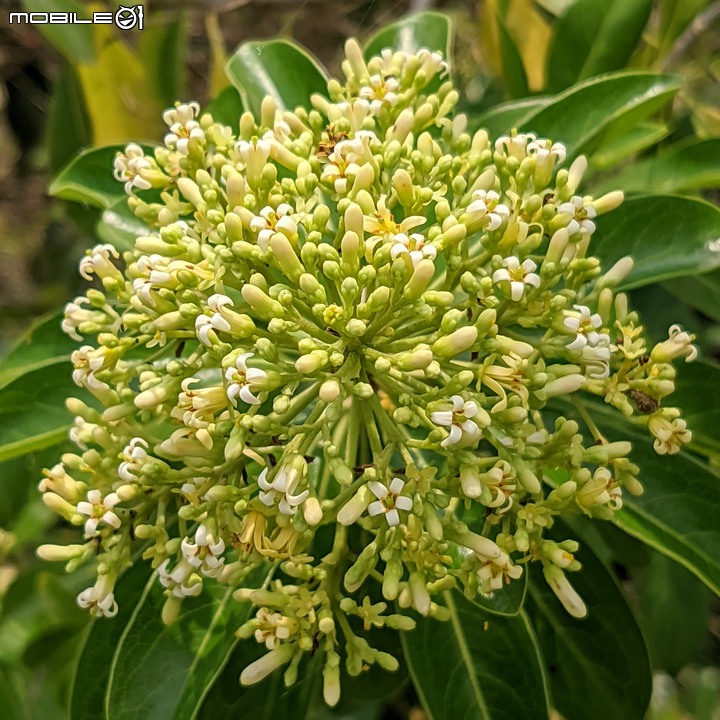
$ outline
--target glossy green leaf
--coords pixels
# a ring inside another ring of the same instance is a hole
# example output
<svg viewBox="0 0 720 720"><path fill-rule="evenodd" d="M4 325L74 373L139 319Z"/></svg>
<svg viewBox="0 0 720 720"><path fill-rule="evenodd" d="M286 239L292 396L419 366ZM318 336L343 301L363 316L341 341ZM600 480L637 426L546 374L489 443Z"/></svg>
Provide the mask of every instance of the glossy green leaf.
<svg viewBox="0 0 720 720"><path fill-rule="evenodd" d="M123 150L124 146L112 145L85 150L72 160L54 179L49 189L49 194L61 199L83 203L100 208L107 208L126 196L124 190L123 183L116 180L113 174L113 164L117 152Z"/></svg>
<svg viewBox="0 0 720 720"><path fill-rule="evenodd" d="M160 13L156 17L155 22L149 23L138 36L137 47L138 54L145 68L156 97L168 106L186 97L187 24L184 12L179 11L168 21L163 22Z"/></svg>
<svg viewBox="0 0 720 720"><path fill-rule="evenodd" d="M440 51L446 59L451 59L452 54L453 32L451 21L447 15L435 12L421 12L401 19L384 27L368 39L364 48L365 57L369 58L380 54L383 49L389 48L393 50L413 54L423 48L433 51Z"/></svg>
<svg viewBox="0 0 720 720"><path fill-rule="evenodd" d="M66 397L78 395L81 391L72 380L72 365L68 362L60 362L22 375L4 387L0 393L0 462L58 444L65 439L72 419L64 404Z"/></svg>
<svg viewBox="0 0 720 720"><path fill-rule="evenodd" d="M659 553L653 553L652 562L638 575L637 588L641 623L650 649L654 668L675 675L685 666L698 659L706 640L707 624L709 620L714 596L701 582L684 568Z"/></svg>
<svg viewBox="0 0 720 720"><path fill-rule="evenodd" d="M582 153L591 153L606 139L615 134L622 134L670 101L679 88L679 79L675 76L638 72L620 72L595 78L576 85L556 97L553 101L517 120L518 130L534 132L541 136L565 143L570 159Z"/></svg>
<svg viewBox="0 0 720 720"><path fill-rule="evenodd" d="M500 54L505 82L510 95L515 98L524 98L529 94L528 81L521 55L510 34L503 19L498 15L497 24L499 36Z"/></svg>
<svg viewBox="0 0 720 720"><path fill-rule="evenodd" d="M636 162L607 180L594 190L598 194L613 188L620 188L627 192L650 193L664 193L683 192L720 186L720 139L716 138L700 140L693 138L688 141L670 147L660 152L655 156Z"/></svg>
<svg viewBox="0 0 720 720"><path fill-rule="evenodd" d="M580 621L568 615L544 579L539 564L532 563L529 588L528 611L537 634L547 666L554 705L562 716L576 720L640 720L644 716L651 694L651 673L647 650L638 625L614 578L587 546L583 545L577 555L583 566L581 571L570 574L569 579L588 607L588 616Z"/></svg>
<svg viewBox="0 0 720 720"><path fill-rule="evenodd" d="M689 198L667 195L628 198L619 208L600 218L591 244L592 254L600 258L606 268L625 255L631 255L635 262L634 269L622 284L622 288L633 288L668 279L707 273L720 265L720 210L709 203Z"/></svg>
<svg viewBox="0 0 720 720"><path fill-rule="evenodd" d="M442 623L433 619L423 619L413 632L402 633L403 647L414 684L430 720L497 720L541 720L548 717L549 696L543 661L533 629L524 612L513 618L500 618L486 613L457 593L445 593L444 598L450 613L450 620Z"/></svg>
<svg viewBox="0 0 720 720"><path fill-rule="evenodd" d="M32 643L61 629L80 629L87 620L86 614L75 603L75 596L78 591L77 584L83 582L82 576L59 576L45 570L23 574L12 586L3 603L3 613L0 622L0 662L11 664L18 663Z"/></svg>
<svg viewBox="0 0 720 720"><path fill-rule="evenodd" d="M629 440L633 442L632 461L640 467L640 480L645 489L642 496L634 497L625 492L623 509L615 515L614 521L620 528L688 568L716 593L720 595L720 524L718 518L720 511L720 474L696 456L685 450L673 455L660 456L655 453L649 435L623 421L619 413L599 404L592 404L589 408L598 427L609 440Z"/></svg>
<svg viewBox="0 0 720 720"><path fill-rule="evenodd" d="M70 61L77 63L93 61L95 54L94 28L92 24L74 23L48 23L36 23L34 27L42 33L48 41L52 45ZM65 13L72 12L76 13L78 18L88 19L89 15L86 6L76 0L22 0L23 9L29 12L38 13Z"/></svg>
<svg viewBox="0 0 720 720"><path fill-rule="evenodd" d="M219 94L204 107L204 112L210 113L215 121L230 126L235 132L238 129L240 117L244 109L238 90L233 86L228 86L222 89Z"/></svg>
<svg viewBox="0 0 720 720"><path fill-rule="evenodd" d="M689 363L677 364L676 392L671 396L672 404L682 409L683 415L693 433L692 445L694 449L720 454L720 436L718 432L720 425L720 365L706 361L697 361Z"/></svg>
<svg viewBox="0 0 720 720"><path fill-rule="evenodd" d="M48 165L51 172L56 173L63 167L83 148L92 143L92 129L83 92L76 69L70 62L64 62L58 78L53 87L52 95L48 111L45 140L48 154Z"/></svg>
<svg viewBox="0 0 720 720"><path fill-rule="evenodd" d="M476 118L469 118L469 124L472 129L485 128L492 139L501 135L509 133L512 128L517 127L520 120L548 105L554 100L550 97L532 97L500 104L487 111Z"/></svg>
<svg viewBox="0 0 720 720"><path fill-rule="evenodd" d="M275 99L280 108L292 110L298 106L309 107L311 95L315 93L327 94L327 76L320 64L306 51L294 43L284 40L271 41L252 41L241 44L227 63L226 70L228 77L239 93L244 106L258 117L263 98L268 95Z"/></svg>
<svg viewBox="0 0 720 720"><path fill-rule="evenodd" d="M0 390L16 379L24 374L59 363L69 361L72 352L79 344L63 332L61 328L62 312L54 312L43 316L34 322L30 326L20 337L8 354L0 359Z"/></svg>
<svg viewBox="0 0 720 720"><path fill-rule="evenodd" d="M601 170L614 167L619 163L634 154L651 147L659 142L670 133L670 128L665 123L653 122L639 123L622 134L611 138L593 153L591 160L591 170ZM616 183L613 178L599 185L591 184L593 193L598 196L607 191L620 188L627 190L627 188L622 182Z"/></svg>
<svg viewBox="0 0 720 720"><path fill-rule="evenodd" d="M652 7L652 0L608 0L601 2L594 0L576 0L557 21L554 41L548 56L547 70L549 88L556 91L566 88L576 82L598 74L623 68L638 44Z"/></svg>
<svg viewBox="0 0 720 720"><path fill-rule="evenodd" d="M111 244L122 252L134 248L137 237L150 234L154 231L132 212L128 206L127 196L123 195L123 197L103 211L101 218L96 229L99 241Z"/></svg>
<svg viewBox="0 0 720 720"><path fill-rule="evenodd" d="M687 305L698 310L717 323L720 323L720 270L715 270L706 274L692 277L674 279L663 283L663 287Z"/></svg>
<svg viewBox="0 0 720 720"><path fill-rule="evenodd" d="M134 720L140 716L158 720L194 719L215 679L219 676L237 641L233 633L247 617L250 607L232 600L232 589L210 583L199 597L187 599L177 621L168 627L162 623L161 613L165 597L155 575L147 580L147 568L139 566L122 578L118 588L119 616L111 623L96 622L89 635L77 668L71 702L72 720ZM87 681L87 673L99 665L97 676ZM108 624L119 629L107 629Z"/></svg>

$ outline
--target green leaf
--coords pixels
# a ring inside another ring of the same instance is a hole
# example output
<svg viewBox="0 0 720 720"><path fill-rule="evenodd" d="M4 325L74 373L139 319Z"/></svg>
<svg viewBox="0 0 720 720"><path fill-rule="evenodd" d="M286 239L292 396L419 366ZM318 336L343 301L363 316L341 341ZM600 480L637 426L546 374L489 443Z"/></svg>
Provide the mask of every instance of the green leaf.
<svg viewBox="0 0 720 720"><path fill-rule="evenodd" d="M680 408L684 417L693 433L692 448L720 454L720 438L717 431L720 426L720 364L703 361L690 362L677 365L676 390L671 397L672 404Z"/></svg>
<svg viewBox="0 0 720 720"><path fill-rule="evenodd" d="M524 98L529 94L528 81L521 55L512 38L503 19L498 15L496 19L499 36L500 53L503 69L503 76L511 97Z"/></svg>
<svg viewBox="0 0 720 720"><path fill-rule="evenodd" d="M554 91L563 89L578 81L598 74L623 68L636 48L652 8L652 0L608 0L601 2L594 0L579 0L572 4L557 22L554 40L548 56L547 73L549 88Z"/></svg>
<svg viewBox="0 0 720 720"><path fill-rule="evenodd" d="M78 344L62 331L61 326L62 311L57 311L44 315L29 326L6 356L0 359L0 390L19 377L27 373L47 367L54 364L69 361L71 353L76 349Z"/></svg>
<svg viewBox="0 0 720 720"><path fill-rule="evenodd" d="M75 63L92 61L95 57L94 25L90 24L62 23L48 23L33 25L38 31L44 35L48 42L52 45L70 61ZM86 7L76 0L23 0L22 4L25 10L35 13L63 13L72 12L76 13L78 18L88 19L88 13Z"/></svg>
<svg viewBox="0 0 720 720"><path fill-rule="evenodd" d="M486 613L457 593L446 593L444 596L451 620L442 623L434 619L422 619L415 630L401 635L406 659L417 691L430 720L444 720L452 718L465 718L475 720L540 720L548 717L549 698L543 662L534 632L524 612L513 618L500 618Z"/></svg>
<svg viewBox="0 0 720 720"><path fill-rule="evenodd" d="M152 24L148 24L138 36L137 48L139 57L145 68L156 97L169 106L185 97L186 87L187 24L184 12L180 11L169 21L162 22L160 13L156 15Z"/></svg>
<svg viewBox="0 0 720 720"><path fill-rule="evenodd" d="M554 99L550 97L532 97L500 104L494 107L476 118L469 118L471 129L485 128L492 139L501 135L509 133L511 129L517 126L520 120L550 104Z"/></svg>
<svg viewBox="0 0 720 720"><path fill-rule="evenodd" d="M293 110L298 106L309 107L309 99L313 93L327 94L327 76L320 64L306 51L294 43L284 40L271 41L252 41L241 44L227 63L226 74L239 93L245 107L259 117L262 100L267 94L275 99L281 109Z"/></svg>
<svg viewBox="0 0 720 720"><path fill-rule="evenodd" d="M66 438L72 417L63 404L67 397L78 395L81 391L72 380L72 365L67 362L60 362L22 375L4 387L0 394L0 462L58 444Z"/></svg>
<svg viewBox="0 0 720 720"><path fill-rule="evenodd" d="M720 526L717 519L720 512L720 474L692 453L684 450L674 455L659 456L654 452L649 435L624 421L618 412L596 403L589 405L594 421L609 440L630 440L634 444L630 459L640 467L639 479L646 489L641 497L634 497L625 492L623 509L615 515L614 521L620 528L689 569L716 593L720 595Z"/></svg>
<svg viewBox="0 0 720 720"><path fill-rule="evenodd" d="M64 62L58 78L54 85L48 113L45 141L47 147L49 168L52 173L56 173L64 166L84 147L92 143L92 129L82 89L76 69L68 62Z"/></svg>
<svg viewBox="0 0 720 720"><path fill-rule="evenodd" d="M517 128L559 141L566 145L569 159L583 153L591 153L605 140L615 134L622 134L670 101L679 88L679 79L675 76L638 72L622 72L602 76L586 81L567 90L539 109L533 110L517 121Z"/></svg>
<svg viewBox="0 0 720 720"><path fill-rule="evenodd" d="M650 650L654 668L663 670L671 675L675 675L685 666L696 660L706 641L707 625L714 596L702 583L684 568L659 553L654 553L650 565L639 573L637 585L641 622Z"/></svg>
<svg viewBox="0 0 720 720"><path fill-rule="evenodd" d="M425 49L442 52L445 59L452 60L452 46L454 34L451 22L447 15L436 12L421 12L401 19L394 23L385 26L369 38L365 43L364 52L366 59L380 54L382 50L388 48L408 54L414 54L421 49Z"/></svg>
<svg viewBox="0 0 720 720"><path fill-rule="evenodd" d="M123 197L102 212L102 216L97 226L96 231L100 241L111 244L121 251L130 250L134 248L137 237L152 234L152 229L148 226L130 210L127 200L127 196L123 195Z"/></svg>
<svg viewBox="0 0 720 720"><path fill-rule="evenodd" d="M645 122L631 128L625 133L611 138L606 142L591 156L591 170L601 170L614 167L620 162L630 156L656 144L670 133L670 128L665 123L651 122ZM608 191L620 188L626 190L627 186L621 182L617 184L613 178L599 185L592 184L593 193L598 196Z"/></svg>
<svg viewBox="0 0 720 720"><path fill-rule="evenodd" d="M199 597L185 600L181 616L170 626L163 625L161 611L166 598L154 574L147 580L147 567L139 565L120 580L118 588L119 615L110 623L96 622L90 632L77 668L71 702L72 720L134 720L140 716L158 720L194 719L206 696L228 659L237 641L234 632L247 617L251 607L232 600L232 589L210 583ZM236 678L236 690L241 692Z"/></svg>
<svg viewBox="0 0 720 720"><path fill-rule="evenodd" d="M706 274L693 277L674 279L663 283L663 287L686 304L698 310L717 323L720 323L720 271L715 270Z"/></svg>
<svg viewBox="0 0 720 720"><path fill-rule="evenodd" d="M600 258L606 268L625 255L631 255L635 262L634 269L622 284L623 289L638 287L663 280L709 272L720 265L720 210L709 203L695 199L669 195L659 196L635 197L628 199L617 209L598 220L591 246L592 254Z"/></svg>
<svg viewBox="0 0 720 720"><path fill-rule="evenodd" d="M68 578L61 578L50 572L43 570L21 576L11 587L4 601L3 614L0 624L0 662L11 664L18 664L28 647L39 639L64 628L80 628L86 622L87 618L75 601L76 588L71 585L78 585L78 577Z"/></svg>
<svg viewBox="0 0 720 720"><path fill-rule="evenodd" d="M49 188L50 195L66 200L83 203L100 208L107 208L126 196L124 190L123 183L116 180L113 174L113 165L116 154L125 150L123 145L111 145L86 150L77 155L54 179Z"/></svg>
<svg viewBox="0 0 720 720"><path fill-rule="evenodd" d="M614 188L620 188L627 192L650 193L663 193L684 192L720 186L720 138L715 138L700 140L692 138L685 142L677 144L661 151L655 156L634 163L624 170L610 178L593 190L598 194Z"/></svg>
<svg viewBox="0 0 720 720"><path fill-rule="evenodd" d="M569 574L569 579L588 606L588 616L580 621L568 615L545 581L538 563L532 563L529 587L528 611L538 636L548 669L554 705L561 715L572 720L638 720L644 716L651 695L651 673L647 650L637 623L614 578L587 546L583 545L577 555L584 568L578 572Z"/></svg>
<svg viewBox="0 0 720 720"><path fill-rule="evenodd" d="M244 110L242 101L237 89L232 86L227 86L212 100L205 107L202 111L210 113L215 121L230 126L235 132L239 126L239 120Z"/></svg>

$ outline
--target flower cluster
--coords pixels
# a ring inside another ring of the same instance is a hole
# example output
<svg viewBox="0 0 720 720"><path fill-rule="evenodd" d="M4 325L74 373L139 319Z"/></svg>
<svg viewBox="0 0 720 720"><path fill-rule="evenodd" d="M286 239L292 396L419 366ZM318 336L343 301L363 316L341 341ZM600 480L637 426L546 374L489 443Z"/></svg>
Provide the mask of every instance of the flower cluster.
<svg viewBox="0 0 720 720"><path fill-rule="evenodd" d="M641 493L629 442L604 438L587 409L595 402L648 429L658 453L675 453L691 436L677 410L663 404L674 388L673 358L694 358L693 336L674 326L667 341L649 347L637 316L616 288L633 267L626 257L604 272L591 251L596 218L621 204L620 191L595 199L577 194L587 161L578 156L565 169L566 148L558 142L516 132L492 142L483 129L469 134L442 56L423 49L413 56L387 50L366 62L356 42L349 41L341 80L329 80L326 96L314 95L311 109L282 110L267 96L258 118L246 111L237 130L218 123L195 103L179 104L164 115L170 131L151 154L132 144L115 161L115 177L125 184L130 208L149 228L127 253L102 244L87 253L80 270L98 286L67 306L63 328L75 338L93 337L73 354L74 379L92 398L67 402L76 419L70 437L80 449L46 472L40 487L47 505L81 530L84 539L76 545L40 547L42 557L66 562L69 570L94 562L98 580L77 599L95 615L115 615L114 584L141 547L167 596L162 619L172 623L186 597L199 595L207 583L225 583L258 611L237 633L266 645L267 653L243 671L241 682L254 683L281 666L292 684L304 655L322 651L326 702L338 702L341 664L353 676L373 662L392 671L397 659L372 647L364 634L374 626L410 631L417 615L446 618L446 592L492 595L522 575L528 562L541 563L546 580L568 612L580 618L587 610L565 575L579 569L576 542L551 540L546 533L561 512L608 519L622 506L624 492Z"/></svg>

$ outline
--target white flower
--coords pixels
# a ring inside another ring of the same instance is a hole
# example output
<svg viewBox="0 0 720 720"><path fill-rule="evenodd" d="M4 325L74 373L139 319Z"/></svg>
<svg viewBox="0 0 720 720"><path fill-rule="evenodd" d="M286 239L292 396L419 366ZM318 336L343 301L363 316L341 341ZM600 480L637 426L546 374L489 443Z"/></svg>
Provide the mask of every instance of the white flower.
<svg viewBox="0 0 720 720"><path fill-rule="evenodd" d="M695 338L695 336L687 332L678 324L673 324L668 331L669 339L657 344L651 352L651 359L656 362L669 362L679 357L684 357L687 363L696 359L698 355L697 347L692 344Z"/></svg>
<svg viewBox="0 0 720 720"><path fill-rule="evenodd" d="M186 562L193 568L201 571L206 577L216 577L221 573L225 560L221 555L225 550L225 544L221 537L216 540L204 524L200 524L196 531L194 544L186 536L181 543L181 551Z"/></svg>
<svg viewBox="0 0 720 720"><path fill-rule="evenodd" d="M123 276L112 263L110 259L112 257L116 259L120 257L116 248L109 244L99 244L87 251L85 256L81 260L79 264L79 271L82 277L88 281L92 280L92 272L102 279L108 277L117 278L124 281Z"/></svg>
<svg viewBox="0 0 720 720"><path fill-rule="evenodd" d="M257 626L254 634L255 640L259 643L263 643L270 651L279 646L282 641L287 641L291 636L295 635L299 627L297 620L293 618L286 617L281 614L276 612L272 612L267 608L261 606L256 615L256 620Z"/></svg>
<svg viewBox="0 0 720 720"><path fill-rule="evenodd" d="M172 595L178 598L190 597L199 595L202 591L202 577L196 572L194 567L183 557L175 566L171 572L168 568L169 564L169 558L164 560L157 568L158 576L162 586L170 590Z"/></svg>
<svg viewBox="0 0 720 720"><path fill-rule="evenodd" d="M258 181L261 177L263 169L270 156L273 141L266 139L259 139L252 142L241 140L236 143L235 148L238 153L245 164L249 178Z"/></svg>
<svg viewBox="0 0 720 720"><path fill-rule="evenodd" d="M398 223L390 210L386 205L386 195L381 195L377 202L377 209L372 216L364 216L363 227L364 231L370 234L365 243L367 260L371 259L373 250L378 243L385 241L391 241L395 243L400 243L409 252L411 241L415 246L412 250L422 250L425 257L424 247L428 247L428 252L432 254L433 258L436 254L436 249L431 245L424 246L424 238L421 244L418 237L422 237L418 232L408 236L409 231L425 223L427 219L422 216L408 216ZM397 256L397 252L404 252L401 248L395 249L395 244L390 253L394 252L393 258ZM419 257L418 262L423 258Z"/></svg>
<svg viewBox="0 0 720 720"><path fill-rule="evenodd" d="M114 506L120 502L120 499L116 493L110 493L103 498L100 490L94 489L87 492L87 501L81 501L77 503L77 512L88 518L85 524L85 536L91 536L95 535L98 526L101 522L117 530L121 525L121 521L117 514L113 511Z"/></svg>
<svg viewBox="0 0 720 720"><path fill-rule="evenodd" d="M417 58L422 62L421 70L428 79L437 74L444 75L448 70L448 64L443 58L442 54L436 51L431 51L425 48L420 48L416 54Z"/></svg>
<svg viewBox="0 0 720 720"><path fill-rule="evenodd" d="M528 258L521 263L518 258L514 256L510 256L503 260L504 268L499 269L494 272L492 278L494 283L506 282L510 282L511 299L516 302L522 298L526 285L530 285L537 288L541 285L540 277L534 272L537 267L535 262Z"/></svg>
<svg viewBox="0 0 720 720"><path fill-rule="evenodd" d="M546 139L537 139L527 144L527 153L535 155L538 165L544 165L551 161L557 162L558 164L564 162L567 152L565 145L558 142L554 143Z"/></svg>
<svg viewBox="0 0 720 720"><path fill-rule="evenodd" d="M225 372L225 378L228 384L227 391L227 397L232 402L238 397L247 404L256 405L260 404L260 400L255 396L251 390L252 386L267 379L268 377L267 373L259 368L247 368L247 360L253 356L253 353L244 353L239 355L234 366L229 367Z"/></svg>
<svg viewBox="0 0 720 720"><path fill-rule="evenodd" d="M258 233L257 239L258 245L263 251L267 251L270 239L275 232L280 232L291 240L297 233L297 222L292 218L293 208L287 203L281 203L276 210L269 206L267 206L260 210L259 215L254 216L250 221L250 228Z"/></svg>
<svg viewBox="0 0 720 720"><path fill-rule="evenodd" d="M536 136L531 133L523 134L519 133L509 136L502 136L497 139L495 143L495 148L496 152L521 161L527 156L528 145L536 141Z"/></svg>
<svg viewBox="0 0 720 720"><path fill-rule="evenodd" d="M569 201L558 206L557 209L558 214L569 215L569 220L567 226L568 234L572 235L579 232L588 237L594 233L596 228L595 224L592 220L596 215L596 211L590 202L585 203L582 197L578 196L573 196Z"/></svg>
<svg viewBox="0 0 720 720"><path fill-rule="evenodd" d="M79 386L86 387L91 390L108 390L110 386L94 377L96 372L106 367L107 356L105 347L95 348L86 344L71 354L71 360L75 368L72 374L73 381Z"/></svg>
<svg viewBox="0 0 720 720"><path fill-rule="evenodd" d="M118 606L115 600L113 591L114 587L114 577L108 574L98 576L94 586L83 590L77 597L77 602L80 607L85 609L89 609L91 614L98 617L114 617L118 611Z"/></svg>
<svg viewBox="0 0 720 720"><path fill-rule="evenodd" d="M692 440L692 433L687 427L686 421L679 417L679 411L673 407L657 411L648 419L648 428L655 439L653 447L659 455L674 454L680 451L683 444L688 443Z"/></svg>
<svg viewBox="0 0 720 720"><path fill-rule="evenodd" d="M358 131L354 138L343 140L337 143L328 157L328 162L323 168L321 181L332 183L336 192L344 194L348 188L348 175L355 175L359 170L361 165L371 160L372 156L369 147L371 141L377 141L375 134L370 131Z"/></svg>
<svg viewBox="0 0 720 720"><path fill-rule="evenodd" d="M258 496L261 502L268 507L273 506L279 497L278 510L285 515L294 515L297 509L309 496L309 490L305 490L295 495L294 493L302 477L300 472L293 468L287 469L281 467L271 483L266 478L268 469L264 467L258 478L258 484L261 490Z"/></svg>
<svg viewBox="0 0 720 720"><path fill-rule="evenodd" d="M394 243L391 249L391 255L392 259L396 259L400 255L407 254L415 268L424 258L434 260L437 254L437 250L435 246L426 242L426 238L421 233L413 233L409 235L402 233L398 233L394 235Z"/></svg>
<svg viewBox="0 0 720 720"><path fill-rule="evenodd" d="M390 527L397 526L400 521L398 510L411 511L413 502L410 497L401 495L405 483L400 477L394 477L388 487L381 483L376 481L372 481L368 483L368 487L373 494L378 499L368 505L368 514L372 516L376 516L384 513L386 521Z"/></svg>
<svg viewBox="0 0 720 720"><path fill-rule="evenodd" d="M176 149L182 155L186 156L188 152L188 144L191 139L205 140L205 133L195 119L201 110L197 101L184 104L177 103L175 107L165 111L162 117L171 130L164 138L165 145L170 149Z"/></svg>
<svg viewBox="0 0 720 720"><path fill-rule="evenodd" d="M132 194L133 187L144 191L150 189L152 185L146 177L143 177L143 170L152 171L152 165L144 155L143 149L137 144L132 143L126 146L124 153L118 152L114 160L114 176L118 181L125 182L124 189L127 194Z"/></svg>
<svg viewBox="0 0 720 720"><path fill-rule="evenodd" d="M370 101L370 108L373 115L377 115L380 111L385 103L391 106L396 104L399 100L397 93L399 86L397 79L391 76L383 78L381 75L376 74L369 77L369 85L362 86L358 93L359 97Z"/></svg>
<svg viewBox="0 0 720 720"><path fill-rule="evenodd" d="M503 221L508 218L511 212L507 205L500 203L500 197L498 193L492 190L487 191L481 189L473 192L471 201L466 210L467 213L473 216L488 217L489 222L486 228L489 232L497 229L502 225Z"/></svg>
<svg viewBox="0 0 720 720"><path fill-rule="evenodd" d="M589 308L583 305L573 305L575 311L565 311L566 316L563 321L563 325L570 331L576 334L574 339L566 345L567 349L572 350L581 350L587 345L594 347L603 344L609 344L609 335L597 332L598 329L602 327L602 319L600 315L596 313L592 314Z"/></svg>
<svg viewBox="0 0 720 720"><path fill-rule="evenodd" d="M118 474L120 478L128 482L133 482L137 481L137 475L148 456L147 450L148 444L145 440L139 437L131 438L129 444L122 450L123 462L119 465Z"/></svg>
<svg viewBox="0 0 720 720"><path fill-rule="evenodd" d="M506 552L501 552L500 556L496 558L486 560L477 573L477 575L481 592L488 594L500 590L513 579L518 579L522 574L522 567L513 564Z"/></svg>
<svg viewBox="0 0 720 720"><path fill-rule="evenodd" d="M483 417L483 425L489 425L489 416L486 420L487 413L473 401L464 401L460 395L453 395L450 399L450 407L445 410L432 412L430 418L433 423L442 427L449 427L449 434L441 443L441 447L457 444L461 439L465 438L471 441L477 441L481 435L481 431L476 421L471 419L477 416Z"/></svg>
<svg viewBox="0 0 720 720"><path fill-rule="evenodd" d="M596 379L604 379L608 377L610 371L609 364L611 353L609 345L609 338L602 335L598 345L593 347L589 343L583 347L581 355L581 360L586 366L588 373L588 377Z"/></svg>

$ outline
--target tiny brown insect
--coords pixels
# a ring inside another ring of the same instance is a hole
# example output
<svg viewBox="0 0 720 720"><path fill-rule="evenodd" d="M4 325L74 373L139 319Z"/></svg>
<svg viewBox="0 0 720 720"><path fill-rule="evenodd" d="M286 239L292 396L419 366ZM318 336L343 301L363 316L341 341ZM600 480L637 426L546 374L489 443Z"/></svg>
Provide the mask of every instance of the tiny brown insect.
<svg viewBox="0 0 720 720"><path fill-rule="evenodd" d="M658 401L642 391L631 389L625 393L633 402L639 414L650 414L656 411L659 407Z"/></svg>
<svg viewBox="0 0 720 720"><path fill-rule="evenodd" d="M644 355L638 358L638 363L640 366L644 365L648 363L650 359L649 355Z"/></svg>

